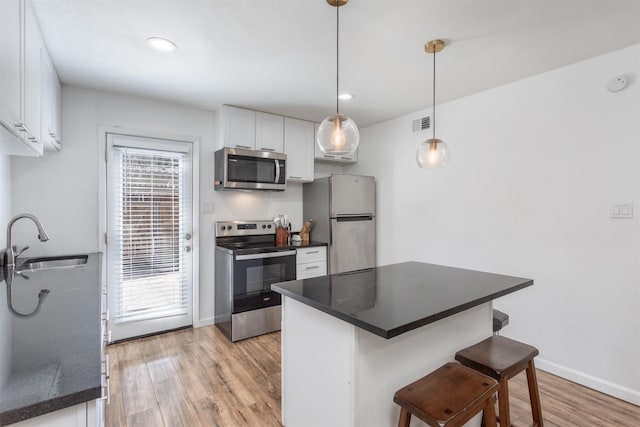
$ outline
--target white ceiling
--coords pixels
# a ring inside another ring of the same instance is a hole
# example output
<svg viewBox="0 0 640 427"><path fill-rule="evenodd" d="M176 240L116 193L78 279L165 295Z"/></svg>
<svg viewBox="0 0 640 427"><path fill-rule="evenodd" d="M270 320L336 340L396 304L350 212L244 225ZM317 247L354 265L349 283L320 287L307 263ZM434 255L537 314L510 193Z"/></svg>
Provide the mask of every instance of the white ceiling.
<svg viewBox="0 0 640 427"><path fill-rule="evenodd" d="M32 0L47 46L63 83L144 96L212 109L229 104L317 121L335 111L335 8L320 0ZM424 42L436 38L446 39L447 47L437 57L437 103L455 99L640 42L640 0L524 1L351 0L340 12L341 91L352 92L356 99L341 102L341 111L353 118L361 127L431 106L432 56L424 53ZM166 37L178 44L178 51L169 55L160 55L146 48L145 40L152 35Z"/></svg>

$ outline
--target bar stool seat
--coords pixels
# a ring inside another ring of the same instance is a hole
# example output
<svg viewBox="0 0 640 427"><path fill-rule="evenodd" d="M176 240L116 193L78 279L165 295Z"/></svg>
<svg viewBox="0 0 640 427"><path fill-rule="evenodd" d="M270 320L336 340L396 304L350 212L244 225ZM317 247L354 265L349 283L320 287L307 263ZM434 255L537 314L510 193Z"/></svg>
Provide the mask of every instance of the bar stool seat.
<svg viewBox="0 0 640 427"><path fill-rule="evenodd" d="M543 427L543 422L535 368L534 359L539 353L535 347L498 335L494 335L476 344L466 348L456 353L455 357L460 363L497 380L499 384L498 396L499 420L501 426L510 427L508 380L524 370L526 371L533 421L535 426Z"/></svg>
<svg viewBox="0 0 640 427"><path fill-rule="evenodd" d="M432 427L457 427L461 426L483 410L483 424L487 427L496 427L495 411L492 397L498 389L498 385L495 380L457 363L447 363L435 371L397 391L394 396L394 402L400 406L401 410L398 427L408 427L412 414Z"/></svg>

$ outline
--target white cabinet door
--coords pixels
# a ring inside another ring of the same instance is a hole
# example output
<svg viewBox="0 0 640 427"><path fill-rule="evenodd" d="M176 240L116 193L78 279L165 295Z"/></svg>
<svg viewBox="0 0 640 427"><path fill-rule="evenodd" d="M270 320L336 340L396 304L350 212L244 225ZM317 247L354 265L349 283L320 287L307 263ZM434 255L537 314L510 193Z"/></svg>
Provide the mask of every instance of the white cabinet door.
<svg viewBox="0 0 640 427"><path fill-rule="evenodd" d="M223 143L225 147L229 147L255 150L255 145L256 134L255 129L256 113L253 111L224 105L222 109L223 117Z"/></svg>
<svg viewBox="0 0 640 427"><path fill-rule="evenodd" d="M42 84L42 56L41 52L42 48L42 41L36 17L29 1L24 1L25 11L24 50L24 105L23 124L29 134L26 139L32 142L37 151L42 155L41 122Z"/></svg>
<svg viewBox="0 0 640 427"><path fill-rule="evenodd" d="M277 115L259 112L256 112L256 135L255 146L257 150L275 152L284 153L284 118Z"/></svg>
<svg viewBox="0 0 640 427"><path fill-rule="evenodd" d="M297 248L296 260L297 264L296 273L296 279L303 279L327 275L326 247L320 246L319 247L301 248Z"/></svg>
<svg viewBox="0 0 640 427"><path fill-rule="evenodd" d="M53 131L55 135L56 142L61 150L62 144L62 125L61 127L62 119L62 103L61 83L57 74L54 67L54 78L53 85L54 83L53 98L53 119L52 117L53 125Z"/></svg>
<svg viewBox="0 0 640 427"><path fill-rule="evenodd" d="M287 156L287 180L303 182L311 182L314 178L314 155L313 151L314 135L314 123L307 121L289 118L285 118L284 135L284 151Z"/></svg>
<svg viewBox="0 0 640 427"><path fill-rule="evenodd" d="M319 124L315 122L314 145L314 156L315 160L325 162L348 163L356 163L358 156L358 149L353 153L349 155L329 155L322 152L319 147L315 138L317 135Z"/></svg>
<svg viewBox="0 0 640 427"><path fill-rule="evenodd" d="M39 30L32 10L30 10L30 22L36 24L36 37L31 36L27 38L25 31L25 7L30 7L30 3L23 0L0 0L0 153L10 155L25 155L30 156L42 154L42 143L38 140L40 123L40 103L30 105L29 109L25 110L25 92L27 71L25 66L26 62L25 52L26 40L32 41L37 40L36 48L30 52L29 61L33 60L33 54L40 55L39 49L40 39ZM27 94L33 98L37 97L41 82L37 82L34 89ZM30 115L28 125L25 116L26 110ZM36 78L34 74L29 74L30 79ZM39 67L40 58L36 61Z"/></svg>
<svg viewBox="0 0 640 427"><path fill-rule="evenodd" d="M296 276L297 280L310 278L324 276L327 274L327 268L326 261L320 261L320 262L297 265Z"/></svg>
<svg viewBox="0 0 640 427"><path fill-rule="evenodd" d="M46 144L44 149L52 149L57 151L61 149L60 138L58 131L58 125L60 114L59 107L60 109L60 83L57 74L47 51L43 48L42 53L42 102L42 125L41 129L43 142Z"/></svg>
<svg viewBox="0 0 640 427"><path fill-rule="evenodd" d="M0 119L6 127L16 130L15 125L21 121L21 46L23 23L20 0L0 0Z"/></svg>

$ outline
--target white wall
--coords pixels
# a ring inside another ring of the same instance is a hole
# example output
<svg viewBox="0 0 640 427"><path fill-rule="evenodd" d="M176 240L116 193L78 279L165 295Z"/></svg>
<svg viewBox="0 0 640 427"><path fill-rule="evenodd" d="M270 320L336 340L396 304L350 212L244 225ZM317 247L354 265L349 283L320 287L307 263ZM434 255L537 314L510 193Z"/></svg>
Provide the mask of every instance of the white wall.
<svg viewBox="0 0 640 427"><path fill-rule="evenodd" d="M198 325L213 322L214 294L214 221L237 219L268 219L280 213L289 214L294 230L302 226L302 185L290 184L284 193L215 192L213 185L214 148L216 144L215 112L63 85L63 151L56 153L47 153L41 158L13 158L12 168L13 212L31 212L40 218L52 240L44 244L37 241L33 225L24 220L17 223L14 242L31 245L31 254L59 254L98 251L100 247L98 227L98 164L104 161L104 154L98 151L98 126L117 126L151 132L165 132L171 135L193 136L200 138L200 222L199 226L200 250L200 300ZM214 203L215 214L203 214L204 203Z"/></svg>
<svg viewBox="0 0 640 427"><path fill-rule="evenodd" d="M534 286L497 300L495 306L511 315L503 334L536 346L540 351L537 366L640 405L640 381L639 206L636 202L634 219L609 219L612 202L639 201L640 92L640 49L639 45L438 106L437 126L438 136L448 142L453 156L448 169L423 171L416 166L415 152L419 142L431 134L411 134L411 120L430 113L427 109L361 130L360 161L346 172L375 175L378 183L378 263L383 264L414 260L534 278ZM625 72L633 83L620 93L609 93L604 86L609 79Z"/></svg>
<svg viewBox="0 0 640 427"><path fill-rule="evenodd" d="M0 388L1 390L10 375L11 367L11 357L12 351L11 328L12 316L4 303L0 308ZM9 221L11 217L11 179L10 156L0 155L0 197L4 200L0 204L0 225L5 226ZM6 235L0 227L0 250L6 247ZM4 294L6 285L2 283L3 279L0 276L0 291ZM4 295L0 300L5 301Z"/></svg>

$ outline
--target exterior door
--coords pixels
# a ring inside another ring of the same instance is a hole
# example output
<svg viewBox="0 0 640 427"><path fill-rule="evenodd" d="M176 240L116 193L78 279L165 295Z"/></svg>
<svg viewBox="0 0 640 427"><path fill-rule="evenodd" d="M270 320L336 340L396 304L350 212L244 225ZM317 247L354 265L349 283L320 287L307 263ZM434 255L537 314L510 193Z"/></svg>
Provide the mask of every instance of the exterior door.
<svg viewBox="0 0 640 427"><path fill-rule="evenodd" d="M114 341L192 325L192 311L193 263L191 247L192 229L192 143L107 133L107 290L109 306L109 323Z"/></svg>

